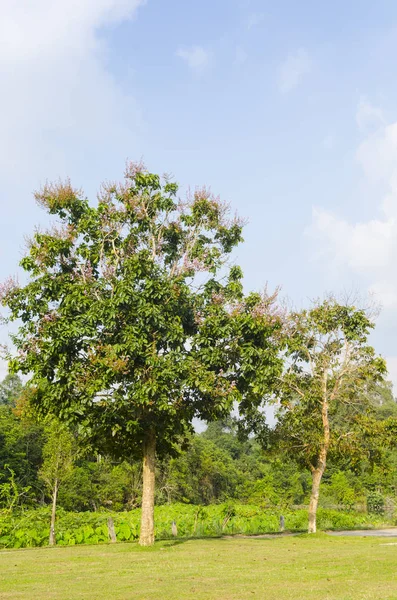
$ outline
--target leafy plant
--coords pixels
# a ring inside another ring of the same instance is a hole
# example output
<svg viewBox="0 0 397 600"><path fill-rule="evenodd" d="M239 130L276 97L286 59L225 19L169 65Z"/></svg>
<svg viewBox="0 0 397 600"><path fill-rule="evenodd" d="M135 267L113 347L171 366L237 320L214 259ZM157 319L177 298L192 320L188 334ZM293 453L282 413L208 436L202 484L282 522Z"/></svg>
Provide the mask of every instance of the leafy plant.
<svg viewBox="0 0 397 600"><path fill-rule="evenodd" d="M385 500L383 496L380 492L376 491L372 491L367 494L367 509L369 513L376 514L380 515L384 513L385 505Z"/></svg>

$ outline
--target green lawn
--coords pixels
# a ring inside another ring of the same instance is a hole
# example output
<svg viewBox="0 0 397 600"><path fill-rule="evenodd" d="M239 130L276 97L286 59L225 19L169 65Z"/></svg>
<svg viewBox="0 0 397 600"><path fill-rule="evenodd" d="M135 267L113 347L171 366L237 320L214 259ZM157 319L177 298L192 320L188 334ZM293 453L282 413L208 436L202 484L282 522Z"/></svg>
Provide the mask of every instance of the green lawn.
<svg viewBox="0 0 397 600"><path fill-rule="evenodd" d="M321 535L308 537L304 536L270 539L247 538L192 540L182 543L157 543L153 549L141 549L134 543L110 545L65 547L0 551L0 599L81 600L180 600L187 599L242 600L255 597L266 600L302 599L343 600L384 600L397 599L397 545L393 545L393 539L382 538L336 538Z"/></svg>

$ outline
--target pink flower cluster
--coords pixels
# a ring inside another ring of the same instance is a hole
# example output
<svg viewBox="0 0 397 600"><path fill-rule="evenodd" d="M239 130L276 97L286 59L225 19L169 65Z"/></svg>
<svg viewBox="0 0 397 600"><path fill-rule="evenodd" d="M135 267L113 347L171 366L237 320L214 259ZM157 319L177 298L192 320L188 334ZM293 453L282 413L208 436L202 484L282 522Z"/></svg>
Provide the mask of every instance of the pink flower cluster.
<svg viewBox="0 0 397 600"><path fill-rule="evenodd" d="M231 308L231 314L234 316L243 313L246 307L245 306L244 302L236 302Z"/></svg>
<svg viewBox="0 0 397 600"><path fill-rule="evenodd" d="M285 321L285 309L277 302L279 291L278 287L271 295L268 292L266 287L262 294L262 298L260 302L252 309L251 313L253 317L260 318L266 317L270 322L275 322L281 320Z"/></svg>
<svg viewBox="0 0 397 600"><path fill-rule="evenodd" d="M201 311L197 311L195 315L195 323L198 325L202 325L204 322L204 317L202 312Z"/></svg>
<svg viewBox="0 0 397 600"><path fill-rule="evenodd" d="M125 178L130 180L134 180L137 174L140 173L144 172L146 169L145 165L142 160L138 162L128 161L127 160L124 176L125 174Z"/></svg>
<svg viewBox="0 0 397 600"><path fill-rule="evenodd" d="M207 186L203 186L195 189L194 196L194 200L198 201L201 200L210 200L214 202L214 201L219 200L219 197L217 198L212 194L211 189L206 187Z"/></svg>
<svg viewBox="0 0 397 600"><path fill-rule="evenodd" d="M67 224L68 225L64 225L58 226L54 225L46 232L53 237L67 241L73 241L76 236L76 232L75 228L71 225Z"/></svg>
<svg viewBox="0 0 397 600"><path fill-rule="evenodd" d="M42 321L46 323L53 322L57 319L57 316L55 312L53 311L43 316Z"/></svg>
<svg viewBox="0 0 397 600"><path fill-rule="evenodd" d="M186 256L185 256L183 260L183 269L189 270L193 269L197 272L202 272L207 270L207 268L203 260L199 258L192 258L192 259Z"/></svg>
<svg viewBox="0 0 397 600"><path fill-rule="evenodd" d="M227 397L235 392L236 386L236 381L232 380L233 381L228 381L225 376L222 370L220 370L216 379L216 386L218 394L226 398Z"/></svg>
<svg viewBox="0 0 397 600"><path fill-rule="evenodd" d="M261 318L265 316L268 316L269 312L269 306L264 302L260 302L262 303L258 304L253 308L251 313L254 318Z"/></svg>
<svg viewBox="0 0 397 600"><path fill-rule="evenodd" d="M68 208L75 200L83 195L82 190L73 188L69 178L64 181L60 180L55 183L51 183L47 182L42 188L34 194L34 196L38 204L48 209L64 208Z"/></svg>
<svg viewBox="0 0 397 600"><path fill-rule="evenodd" d="M115 276L116 272L116 268L115 265L114 265L106 263L102 265L102 272L105 279L111 279Z"/></svg>
<svg viewBox="0 0 397 600"><path fill-rule="evenodd" d="M72 278L75 280L81 279L81 278L85 281L92 281L94 278L94 274L92 266L90 262L88 261L87 263L78 265L74 270L72 274Z"/></svg>
<svg viewBox="0 0 397 600"><path fill-rule="evenodd" d="M215 304L222 304L224 301L224 297L223 293L219 292L214 292L212 295L212 302Z"/></svg>
<svg viewBox="0 0 397 600"><path fill-rule="evenodd" d="M19 286L17 279L13 277L8 277L4 282L0 283L0 301L2 301L8 297L10 293L11 293L17 290Z"/></svg>

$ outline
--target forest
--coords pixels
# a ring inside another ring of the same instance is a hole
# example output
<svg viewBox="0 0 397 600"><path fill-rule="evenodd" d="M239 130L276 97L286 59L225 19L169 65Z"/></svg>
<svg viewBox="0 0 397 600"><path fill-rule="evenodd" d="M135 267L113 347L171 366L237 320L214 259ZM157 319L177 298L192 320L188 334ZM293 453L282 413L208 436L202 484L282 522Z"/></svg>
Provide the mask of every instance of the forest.
<svg viewBox="0 0 397 600"><path fill-rule="evenodd" d="M99 538L93 529L106 523L107 515L113 514L120 539L135 539L140 523L132 515L142 504L142 463L136 460L119 460L93 453L79 438L77 431L64 433L59 438L59 425L55 431L56 439L63 445L54 444L54 424L44 424L22 410L18 403L23 391L22 381L15 375L7 375L0 385L0 458L2 466L0 485L0 542L4 547L47 544L53 481L47 477L52 465L60 455L63 459L59 472L58 508L59 522L58 543L70 543L84 526L95 526L80 538L82 542L109 538L106 525ZM198 514L203 520L200 531L203 535L214 535L225 532L228 520L236 532L254 533L279 531L279 517L286 514L286 524L290 529L304 530L311 489L311 473L282 450L252 436L241 439L236 418L230 418L200 426L204 431L192 434L185 448L178 448L176 456L164 458L156 467L156 505L162 507L157 514L158 528L162 537L171 537L171 520L175 518L180 535L193 536L199 534L194 522ZM330 460L323 481L319 505L320 526L334 528L362 527L375 524L394 523L397 482L397 449L387 448L382 453L381 460L372 461L370 456L362 457L358 463L349 457L336 456ZM397 404L392 392L392 384L386 383L375 387L370 398L372 414L380 423L397 416ZM11 536L9 530L20 522L20 537ZM34 528L41 532L32 537L31 532Z"/></svg>

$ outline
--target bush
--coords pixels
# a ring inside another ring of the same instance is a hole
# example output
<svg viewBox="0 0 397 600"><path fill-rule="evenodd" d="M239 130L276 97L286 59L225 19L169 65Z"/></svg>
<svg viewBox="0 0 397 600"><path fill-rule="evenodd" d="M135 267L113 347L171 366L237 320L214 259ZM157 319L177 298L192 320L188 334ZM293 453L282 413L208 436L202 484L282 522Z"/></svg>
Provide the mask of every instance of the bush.
<svg viewBox="0 0 397 600"><path fill-rule="evenodd" d="M381 515L379 514L384 514L385 505L385 501L383 496L380 492L374 491L370 491L367 496L367 509L368 513L376 514Z"/></svg>

